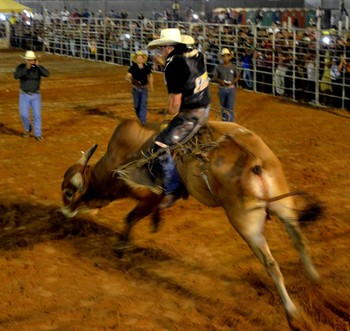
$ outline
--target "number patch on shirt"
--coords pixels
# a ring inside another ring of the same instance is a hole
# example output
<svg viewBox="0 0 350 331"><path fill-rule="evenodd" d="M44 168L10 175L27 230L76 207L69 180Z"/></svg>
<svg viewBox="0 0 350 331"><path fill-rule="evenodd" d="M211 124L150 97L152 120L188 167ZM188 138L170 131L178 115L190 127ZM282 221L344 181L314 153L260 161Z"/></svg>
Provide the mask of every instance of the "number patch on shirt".
<svg viewBox="0 0 350 331"><path fill-rule="evenodd" d="M206 71L205 73L195 79L195 83L194 94L202 91L206 88L208 87L209 83L208 73Z"/></svg>

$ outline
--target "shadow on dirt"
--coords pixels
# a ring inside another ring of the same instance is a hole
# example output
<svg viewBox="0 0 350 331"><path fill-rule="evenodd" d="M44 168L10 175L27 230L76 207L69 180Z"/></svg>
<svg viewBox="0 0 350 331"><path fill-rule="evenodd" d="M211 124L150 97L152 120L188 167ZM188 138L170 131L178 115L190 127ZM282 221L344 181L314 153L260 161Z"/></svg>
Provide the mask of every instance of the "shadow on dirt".
<svg viewBox="0 0 350 331"><path fill-rule="evenodd" d="M112 110L108 110L110 107L110 105L106 105L106 110L102 110L101 107L88 107L81 105L79 105L73 108L77 111L86 113L88 115L94 115L107 117L109 118L121 120L123 118L118 115L116 115L114 108ZM165 115L167 111L166 108L150 108L149 107L148 112L155 114Z"/></svg>
<svg viewBox="0 0 350 331"><path fill-rule="evenodd" d="M9 128L2 123L0 123L0 134L8 135L21 136L21 132L19 132L16 130Z"/></svg>
<svg viewBox="0 0 350 331"><path fill-rule="evenodd" d="M116 115L114 111L102 110L102 109L98 107L94 107L90 108L85 106L79 105L74 108L76 111L83 112L88 115L93 115L102 116L114 119L120 120L123 118L121 117Z"/></svg>
<svg viewBox="0 0 350 331"><path fill-rule="evenodd" d="M23 248L32 247L38 243L53 240L74 240L73 245L77 247L86 257L94 259L98 257L108 258L109 263L114 260L119 261L112 249L115 240L119 237L119 233L105 226L94 222L86 216L84 217L67 218L60 212L57 206L46 206L38 204L24 203L19 202L12 204L0 203L0 250L14 250ZM121 263L117 267L125 270L133 267L142 261L166 261L173 258L168 254L159 248L132 246L126 253L127 258Z"/></svg>
<svg viewBox="0 0 350 331"><path fill-rule="evenodd" d="M0 204L0 250L13 250L19 248L30 247L39 242L50 240L65 239L75 237L86 237L90 235L115 236L115 234L112 230L95 223L80 218L68 219L62 215L56 206L46 206L27 203L18 203L14 204Z"/></svg>

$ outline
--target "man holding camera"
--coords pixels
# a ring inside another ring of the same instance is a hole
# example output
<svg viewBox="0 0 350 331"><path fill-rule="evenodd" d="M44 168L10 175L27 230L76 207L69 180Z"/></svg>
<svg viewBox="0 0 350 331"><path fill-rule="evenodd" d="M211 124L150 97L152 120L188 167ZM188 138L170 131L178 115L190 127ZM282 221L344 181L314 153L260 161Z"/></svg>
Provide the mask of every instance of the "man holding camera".
<svg viewBox="0 0 350 331"><path fill-rule="evenodd" d="M24 57L25 63L18 65L14 74L14 78L20 80L19 109L20 115L24 130L22 137L29 137L29 134L32 128L31 126L29 110L32 109L33 117L33 122L34 136L37 141L41 141L43 140L41 128L41 102L40 85L41 77L49 77L49 72L46 68L39 64L36 54L32 51L27 51Z"/></svg>

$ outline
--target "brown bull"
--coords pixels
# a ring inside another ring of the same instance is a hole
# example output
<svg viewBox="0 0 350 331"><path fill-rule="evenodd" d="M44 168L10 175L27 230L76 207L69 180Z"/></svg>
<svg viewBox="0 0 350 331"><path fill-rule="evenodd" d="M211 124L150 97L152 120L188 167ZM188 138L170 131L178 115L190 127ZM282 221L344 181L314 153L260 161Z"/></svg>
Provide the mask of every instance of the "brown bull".
<svg viewBox="0 0 350 331"><path fill-rule="evenodd" d="M207 206L223 208L231 224L246 242L275 282L290 322L298 315L296 307L288 295L279 266L271 254L264 235L264 227L267 215L275 215L283 223L297 250L309 278L315 281L319 278L308 253L304 238L299 227L299 216L296 208L295 197L291 194L279 160L275 155L257 135L237 124L220 122L209 122L210 140L200 133L192 139L191 153L184 152L186 145L175 150L174 155L179 173L188 193ZM152 213L156 224L159 220L159 211L158 206L163 196L163 192L130 184L118 176L118 168L122 174L126 165L140 157L141 150L145 150L155 135L154 131L141 126L135 121L128 120L121 123L116 129L109 143L106 154L91 168L87 163L98 145L92 146L79 161L67 170L62 183L63 201L62 212L70 218L87 209L99 208L114 200L126 197L132 197L138 200L136 207L127 215L125 228L116 245L116 250L125 248L129 242L129 235L132 228L139 220Z"/></svg>

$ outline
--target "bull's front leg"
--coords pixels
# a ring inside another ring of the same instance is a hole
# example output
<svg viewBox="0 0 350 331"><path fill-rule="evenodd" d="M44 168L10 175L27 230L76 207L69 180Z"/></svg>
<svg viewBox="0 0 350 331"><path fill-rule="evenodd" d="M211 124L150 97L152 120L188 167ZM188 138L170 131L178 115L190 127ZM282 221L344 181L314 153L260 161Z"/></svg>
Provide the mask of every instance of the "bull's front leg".
<svg viewBox="0 0 350 331"><path fill-rule="evenodd" d="M132 246L130 238L130 234L133 227L136 223L153 212L157 213L156 219L159 223L159 216L157 210L157 206L161 199L149 199L145 200L139 201L135 208L129 213L125 219L125 224L124 228L113 247L113 251L118 257L122 257L123 253Z"/></svg>
<svg viewBox="0 0 350 331"><path fill-rule="evenodd" d="M130 233L132 228L137 222L139 220L134 220L133 214L134 216L134 210L127 215L128 216L124 219L125 224L124 228L121 233L117 239L115 245L114 243L113 249L114 253L119 257L122 257L122 253L131 247L130 237Z"/></svg>

